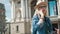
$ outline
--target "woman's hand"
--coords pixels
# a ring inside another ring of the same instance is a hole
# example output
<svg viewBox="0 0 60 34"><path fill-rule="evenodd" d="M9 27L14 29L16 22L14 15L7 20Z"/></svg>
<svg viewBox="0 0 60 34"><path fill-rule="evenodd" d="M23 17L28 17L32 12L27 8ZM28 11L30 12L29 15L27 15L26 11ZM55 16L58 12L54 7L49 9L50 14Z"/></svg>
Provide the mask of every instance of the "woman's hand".
<svg viewBox="0 0 60 34"><path fill-rule="evenodd" d="M44 18L44 14L42 10L42 8L39 12L39 13L41 16L41 18Z"/></svg>

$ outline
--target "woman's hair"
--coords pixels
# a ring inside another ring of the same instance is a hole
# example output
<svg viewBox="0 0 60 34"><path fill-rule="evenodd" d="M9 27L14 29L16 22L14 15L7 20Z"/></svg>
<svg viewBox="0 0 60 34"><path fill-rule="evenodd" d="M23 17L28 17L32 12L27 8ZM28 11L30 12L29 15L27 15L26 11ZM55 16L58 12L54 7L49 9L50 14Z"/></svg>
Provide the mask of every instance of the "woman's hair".
<svg viewBox="0 0 60 34"><path fill-rule="evenodd" d="M34 15L32 16L35 16L37 14L38 10L39 9L36 9ZM47 12L46 10L44 14L46 15L43 16L46 16Z"/></svg>
<svg viewBox="0 0 60 34"><path fill-rule="evenodd" d="M38 9L36 9L34 15L33 15L34 17L37 13Z"/></svg>
<svg viewBox="0 0 60 34"><path fill-rule="evenodd" d="M37 9L42 6L47 6L47 2L41 2L35 6L34 9L36 9L37 7Z"/></svg>

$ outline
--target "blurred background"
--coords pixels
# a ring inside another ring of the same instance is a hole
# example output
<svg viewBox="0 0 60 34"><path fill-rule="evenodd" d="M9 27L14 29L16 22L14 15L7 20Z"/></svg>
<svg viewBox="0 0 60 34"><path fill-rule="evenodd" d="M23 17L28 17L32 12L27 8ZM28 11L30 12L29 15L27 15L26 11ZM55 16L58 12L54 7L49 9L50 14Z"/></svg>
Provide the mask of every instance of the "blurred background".
<svg viewBox="0 0 60 34"><path fill-rule="evenodd" d="M60 0L0 0L0 34L31 34L31 28L32 18L34 14L35 11L34 8L37 2L37 1L41 1L42 2L43 1L48 3L48 6L46 7L47 11L47 17L49 17L50 18L52 22L54 32L53 30L53 34L60 34Z"/></svg>

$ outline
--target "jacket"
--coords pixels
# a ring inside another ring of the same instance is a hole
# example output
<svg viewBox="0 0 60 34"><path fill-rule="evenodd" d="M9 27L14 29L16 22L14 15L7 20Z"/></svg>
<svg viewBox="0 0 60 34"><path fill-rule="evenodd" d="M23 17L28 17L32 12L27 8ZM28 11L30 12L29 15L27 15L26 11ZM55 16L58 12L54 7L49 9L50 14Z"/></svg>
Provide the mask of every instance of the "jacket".
<svg viewBox="0 0 60 34"><path fill-rule="evenodd" d="M34 17L33 15L32 22L32 34L51 34L53 30L52 26L51 22L52 23L50 19L47 17L43 17L45 18L43 24L43 25L42 27L40 23L40 25L36 24L39 22L39 19L37 15L35 15Z"/></svg>

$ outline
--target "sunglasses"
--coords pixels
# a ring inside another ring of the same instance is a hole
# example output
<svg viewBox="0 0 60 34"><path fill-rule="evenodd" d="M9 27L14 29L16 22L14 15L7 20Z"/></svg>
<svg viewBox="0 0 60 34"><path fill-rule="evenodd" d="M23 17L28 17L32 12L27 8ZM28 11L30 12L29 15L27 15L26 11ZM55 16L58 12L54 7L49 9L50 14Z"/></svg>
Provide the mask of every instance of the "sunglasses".
<svg viewBox="0 0 60 34"><path fill-rule="evenodd" d="M48 7L46 6L42 6L38 7L38 10Z"/></svg>
<svg viewBox="0 0 60 34"><path fill-rule="evenodd" d="M46 8L46 6L41 6L38 8Z"/></svg>

